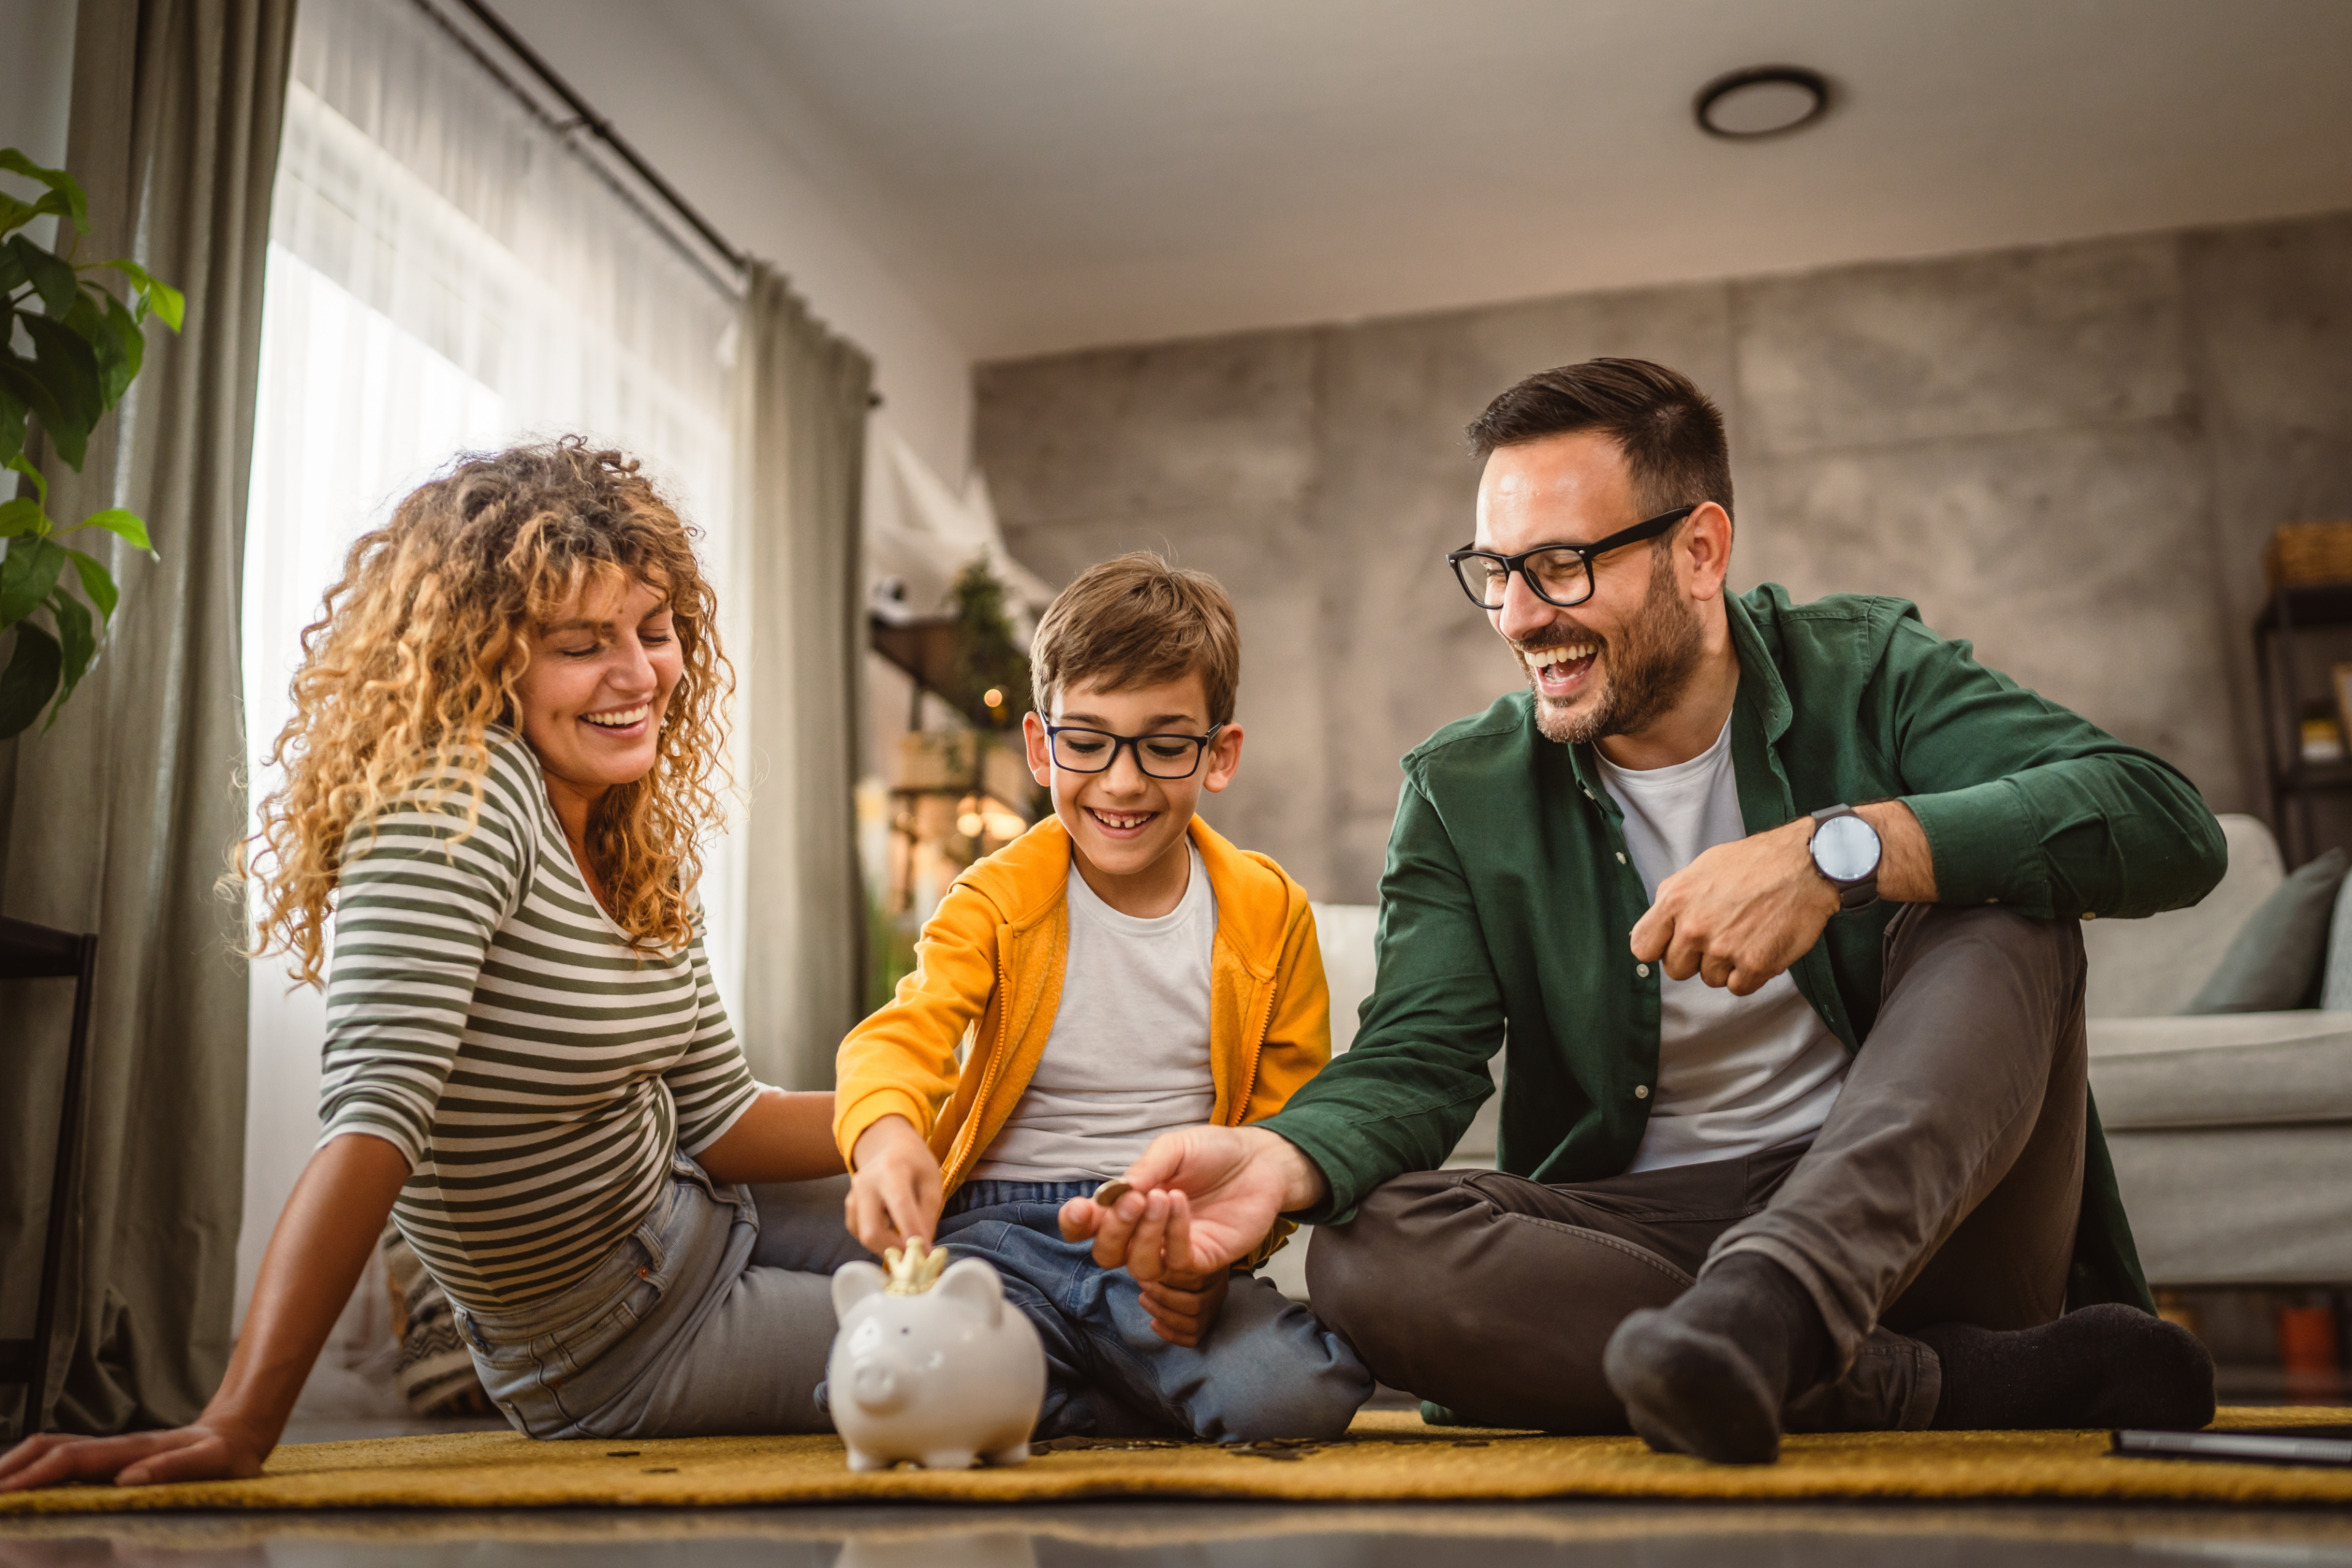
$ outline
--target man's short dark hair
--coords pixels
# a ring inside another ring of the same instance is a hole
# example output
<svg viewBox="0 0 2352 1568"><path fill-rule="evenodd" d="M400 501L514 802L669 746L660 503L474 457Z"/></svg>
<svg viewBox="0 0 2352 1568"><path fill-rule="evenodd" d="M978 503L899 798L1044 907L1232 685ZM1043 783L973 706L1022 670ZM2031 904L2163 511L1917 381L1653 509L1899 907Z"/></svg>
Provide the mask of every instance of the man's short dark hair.
<svg viewBox="0 0 2352 1568"><path fill-rule="evenodd" d="M1731 512L1733 490L1722 417L1716 405L1685 376L1661 364L1635 359L1602 358L1531 374L1494 399L1467 429L1472 451L1482 461L1496 449L1570 433L1597 431L1611 437L1625 455L1638 508L1644 517L1709 500Z"/></svg>

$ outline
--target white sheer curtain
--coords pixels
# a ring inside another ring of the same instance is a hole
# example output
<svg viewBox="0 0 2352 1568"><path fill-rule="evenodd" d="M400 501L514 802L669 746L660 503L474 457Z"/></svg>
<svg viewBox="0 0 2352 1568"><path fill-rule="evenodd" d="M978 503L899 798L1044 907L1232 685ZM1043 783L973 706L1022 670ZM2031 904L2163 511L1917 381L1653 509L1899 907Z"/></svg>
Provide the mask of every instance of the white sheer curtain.
<svg viewBox="0 0 2352 1568"><path fill-rule="evenodd" d="M257 757L284 723L299 638L352 540L457 452L576 433L636 455L704 539L701 552L725 605L740 614L729 521L735 300L521 104L412 0L303 0L275 195L245 584L246 700L255 799L272 787ZM315 991L292 992L278 964L254 965L245 1224L239 1257L239 1317L271 1226L314 1140L323 1005ZM703 889L716 979L730 1003L740 992L742 917L739 852L716 845Z"/></svg>

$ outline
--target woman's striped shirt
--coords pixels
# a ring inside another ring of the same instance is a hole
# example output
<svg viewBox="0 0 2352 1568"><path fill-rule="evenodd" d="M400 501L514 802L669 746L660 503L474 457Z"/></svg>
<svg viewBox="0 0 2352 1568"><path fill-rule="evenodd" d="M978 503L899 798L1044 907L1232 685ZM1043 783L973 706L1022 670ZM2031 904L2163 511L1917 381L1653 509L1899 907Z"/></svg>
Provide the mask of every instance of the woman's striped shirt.
<svg viewBox="0 0 2352 1568"><path fill-rule="evenodd" d="M642 1220L667 1183L673 1149L698 1153L730 1128L759 1092L714 989L699 931L685 952L667 957L635 951L589 891L549 800L537 755L509 731L493 731L479 822L467 830L462 793L431 808L423 784L384 810L348 850L342 866L328 999L320 1144L344 1133L367 1132L394 1144L414 1166L393 1211L397 1226L454 1301L480 1310L511 1308L548 1297L584 1275Z"/></svg>

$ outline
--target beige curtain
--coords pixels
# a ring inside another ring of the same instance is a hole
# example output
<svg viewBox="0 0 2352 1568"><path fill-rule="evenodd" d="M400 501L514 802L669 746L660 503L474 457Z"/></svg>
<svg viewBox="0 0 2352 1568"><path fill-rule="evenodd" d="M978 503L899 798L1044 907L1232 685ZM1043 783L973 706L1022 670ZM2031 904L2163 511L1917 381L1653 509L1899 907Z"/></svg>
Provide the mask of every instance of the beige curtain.
<svg viewBox="0 0 2352 1568"><path fill-rule="evenodd" d="M161 561L117 546L110 563L124 591L110 642L55 728L0 747L0 911L51 926L100 932L87 1125L48 1395L58 1427L93 1433L185 1422L215 1387L228 1355L240 1194L247 1048L247 983L233 912L213 890L228 847L242 833L239 594L268 213L293 21L293 0L81 0L67 163L90 198L84 259L132 256L188 295L185 332L151 329L145 367L128 398L92 442L82 473L47 463L56 516L121 505L146 518ZM26 1331L38 1263L69 987L46 981L0 986L0 1334Z"/></svg>
<svg viewBox="0 0 2352 1568"><path fill-rule="evenodd" d="M788 1088L830 1089L835 1047L859 1015L866 915L855 844L858 696L864 636L859 510L871 363L854 346L825 329L766 264L753 263L741 318L736 434L738 559L749 579L738 599L751 613L721 624L742 669L744 700L738 706L752 799L745 829L745 965L738 1027L753 1069L766 1081Z"/></svg>

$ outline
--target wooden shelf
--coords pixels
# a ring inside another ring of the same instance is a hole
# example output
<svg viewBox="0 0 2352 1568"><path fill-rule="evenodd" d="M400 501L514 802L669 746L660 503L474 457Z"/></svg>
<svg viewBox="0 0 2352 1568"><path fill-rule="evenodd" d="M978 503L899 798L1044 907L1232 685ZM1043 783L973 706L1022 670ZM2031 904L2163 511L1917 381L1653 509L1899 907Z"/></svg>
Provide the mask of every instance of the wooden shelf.
<svg viewBox="0 0 2352 1568"><path fill-rule="evenodd" d="M2352 763L2310 763L2299 760L2300 719L2304 701L2296 639L2308 636L2320 638L2319 647L2341 647L2341 638L2327 634L2352 629L2352 582L2290 584L2273 589L2252 624L2263 741L2266 753L2272 825L2290 867L2300 866L2321 849L2312 803L2317 797L2352 793Z"/></svg>
<svg viewBox="0 0 2352 1568"><path fill-rule="evenodd" d="M2352 763L2307 763L2284 770L2275 776L2274 783L2279 789L2288 791L2331 791L2352 790Z"/></svg>
<svg viewBox="0 0 2352 1568"><path fill-rule="evenodd" d="M2315 628L2352 625L2352 583L2294 584L2274 591L2254 622L2257 633L2277 630L2281 623L2282 609L2294 628Z"/></svg>

